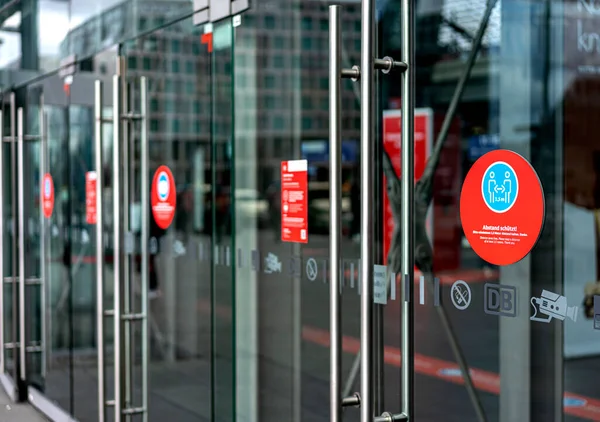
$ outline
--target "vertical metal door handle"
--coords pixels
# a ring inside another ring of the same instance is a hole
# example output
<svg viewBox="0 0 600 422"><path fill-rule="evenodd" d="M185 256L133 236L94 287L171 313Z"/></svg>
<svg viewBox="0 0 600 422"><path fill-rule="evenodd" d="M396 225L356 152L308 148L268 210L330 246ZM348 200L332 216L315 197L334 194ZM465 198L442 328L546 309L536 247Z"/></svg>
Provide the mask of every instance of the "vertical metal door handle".
<svg viewBox="0 0 600 422"><path fill-rule="evenodd" d="M148 297L149 285L149 258L148 254L149 242L149 220L150 216L149 203L149 181L148 148L148 85L146 77L141 77L140 82L140 113L141 117L140 121L141 181L141 267L141 311L144 318L142 322L142 406L144 410L142 417L143 422L148 422L148 395L149 323Z"/></svg>
<svg viewBox="0 0 600 422"><path fill-rule="evenodd" d="M0 374L4 374L5 370L4 325L5 327L4 298L4 252L4 241L5 237L4 216L4 162L4 126L3 118L4 112L3 107L0 110L0 237L1 241L0 250Z"/></svg>
<svg viewBox="0 0 600 422"><path fill-rule="evenodd" d="M97 298L96 302L97 336L97 355L98 377L98 396L99 422L104 422L106 417L105 412L106 391L105 382L105 359L104 336L105 332L104 327L104 313L105 309L104 302L105 289L104 268L104 230L103 207L104 174L103 163L103 86L102 81L96 79L95 84L95 100L94 107L95 123L94 123L95 153L96 191L95 189L96 201L95 207L96 215L96 292Z"/></svg>
<svg viewBox="0 0 600 422"><path fill-rule="evenodd" d="M119 75L113 75L113 82L113 187L113 229L114 245L113 249L114 261L114 315L113 313L114 326L114 422L121 422L122 419L123 395L121 378L122 372L122 321L121 275L123 263L121 259L122 237L121 220L122 216L121 199L121 144L120 140L121 124L121 102L120 89L121 79Z"/></svg>
<svg viewBox="0 0 600 422"><path fill-rule="evenodd" d="M360 139L361 163L361 238L360 242L361 274L360 311L361 315L360 332L361 344L360 348L361 358L361 399L360 422L372 422L374 417L372 396L373 378L371 363L372 350L373 294L372 280L373 266L373 209L374 197L372 164L373 160L373 92L374 28L374 0L362 0L361 33L362 38L360 87L361 93L361 135Z"/></svg>
<svg viewBox="0 0 600 422"><path fill-rule="evenodd" d="M40 277L41 283L40 287L41 317L41 374L44 379L47 373L47 364L48 358L47 347L49 343L47 339L48 330L47 329L48 318L46 317L47 303L47 290L48 286L46 278L46 246L47 236L46 238L47 222L41 206L40 208ZM39 130L40 134L39 141L40 154L39 171L40 195L40 204L43 204L43 195L44 189L42 184L47 167L47 135L43 95L40 97L39 110Z"/></svg>
<svg viewBox="0 0 600 422"><path fill-rule="evenodd" d="M25 313L25 234L24 207L24 138L23 115L23 108L19 107L17 111L17 147L18 151L17 158L18 162L17 166L18 194L18 240L19 246L18 250L19 294L19 340L20 376L21 380L26 381L26 336Z"/></svg>
<svg viewBox="0 0 600 422"><path fill-rule="evenodd" d="M401 150L401 196L402 200L400 224L401 238L401 271L404 282L402 284L401 318L402 322L401 345L402 360L401 371L401 402L402 414L412 420L414 399L413 392L413 379L414 375L413 364L414 352L413 317L413 301L411 297L414 278L415 257L414 252L414 226L413 222L414 210L414 106L415 102L414 51L414 0L402 0L401 7L401 37L402 41L401 60L407 67L402 74L401 123L401 138L403 146Z"/></svg>
<svg viewBox="0 0 600 422"><path fill-rule="evenodd" d="M330 358L330 422L341 422L341 336L340 321L341 317L340 292L340 269L341 199L341 117L341 65L340 5L330 5L329 10L329 111L330 118L329 141L330 155L329 159L330 173L330 234Z"/></svg>

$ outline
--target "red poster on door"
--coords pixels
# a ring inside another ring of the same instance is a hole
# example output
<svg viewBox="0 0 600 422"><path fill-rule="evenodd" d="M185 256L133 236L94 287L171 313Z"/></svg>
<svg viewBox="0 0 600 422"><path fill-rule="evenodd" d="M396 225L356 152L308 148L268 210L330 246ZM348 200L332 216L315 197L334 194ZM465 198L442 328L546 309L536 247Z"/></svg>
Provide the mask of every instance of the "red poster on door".
<svg viewBox="0 0 600 422"><path fill-rule="evenodd" d="M415 182L419 180L423 173L428 159L430 155L433 142L433 113L431 109L416 109L414 113L414 135L415 175ZM397 175L400 176L401 166L401 110L389 110L383 112L383 139L384 149L391 159L392 165ZM384 231L383 235L384 261L386 263L389 249L395 226L395 221L390 201L387 192L387 178L384 177L383 208L383 221ZM427 229L431 238L431 213L427 221Z"/></svg>
<svg viewBox="0 0 600 422"><path fill-rule="evenodd" d="M281 162L281 240L287 242L308 243L308 173L308 164L307 160L293 160Z"/></svg>
<svg viewBox="0 0 600 422"><path fill-rule="evenodd" d="M42 208L43 214L47 219L51 217L53 210L55 197L54 193L54 189L53 180L50 174L46 173L43 178L42 183L43 187L42 192Z"/></svg>
<svg viewBox="0 0 600 422"><path fill-rule="evenodd" d="M538 241L545 220L545 205L544 194L539 177L531 164L520 155L512 151L500 149L487 153L475 162L465 178L460 199L460 216L465 236L476 254L489 263L500 266L514 264L528 255Z"/></svg>
<svg viewBox="0 0 600 422"><path fill-rule="evenodd" d="M95 171L86 172L86 185L85 183L86 191L86 222L92 225L97 223L97 204L96 193L97 175Z"/></svg>
<svg viewBox="0 0 600 422"><path fill-rule="evenodd" d="M154 218L158 226L162 229L166 230L170 225L174 218L176 206L176 198L177 196L176 187L173 175L169 167L162 165L156 171L152 182L151 195L151 205Z"/></svg>

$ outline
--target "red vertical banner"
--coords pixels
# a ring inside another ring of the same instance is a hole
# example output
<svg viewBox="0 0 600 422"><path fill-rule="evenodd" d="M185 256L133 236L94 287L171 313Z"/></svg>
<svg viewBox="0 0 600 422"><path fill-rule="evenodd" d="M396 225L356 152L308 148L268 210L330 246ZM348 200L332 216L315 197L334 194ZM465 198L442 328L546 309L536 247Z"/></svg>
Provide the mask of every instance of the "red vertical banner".
<svg viewBox="0 0 600 422"><path fill-rule="evenodd" d="M281 240L287 242L308 243L308 164L307 160L290 160L281 163Z"/></svg>
<svg viewBox="0 0 600 422"><path fill-rule="evenodd" d="M97 173L94 171L90 171L85 174L86 182L85 184L86 188L86 222L92 225L97 223L97 199L96 195L97 177Z"/></svg>
<svg viewBox="0 0 600 422"><path fill-rule="evenodd" d="M435 252L433 262L435 271L454 270L460 268L462 230L460 222L459 209L459 200L462 183L461 150L461 125L460 120L457 116L452 122L445 140L434 176L433 195L434 210L433 215L434 228L433 245ZM441 113L434 115L434 137L438 134L444 121L445 115Z"/></svg>
<svg viewBox="0 0 600 422"><path fill-rule="evenodd" d="M416 109L414 115L414 136L415 176L415 182L419 180L422 176L428 159L430 155L433 142L433 113L431 109ZM383 112L383 143L385 152L389 155L395 172L399 177L401 170L401 110L389 110ZM394 216L387 192L387 178L384 176L383 203L383 238L384 262L387 262L387 257L395 226ZM429 235L431 236L431 213L427 221L427 227Z"/></svg>

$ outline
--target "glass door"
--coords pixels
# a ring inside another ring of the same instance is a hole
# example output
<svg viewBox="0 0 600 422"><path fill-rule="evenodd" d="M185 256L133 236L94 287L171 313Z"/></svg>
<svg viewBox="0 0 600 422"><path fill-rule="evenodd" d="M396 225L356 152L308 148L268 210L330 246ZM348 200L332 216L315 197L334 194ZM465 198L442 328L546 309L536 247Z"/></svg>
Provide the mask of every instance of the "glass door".
<svg viewBox="0 0 600 422"><path fill-rule="evenodd" d="M472 420L597 420L597 394L584 374L597 363L599 353L593 303L600 303L597 258L597 151L590 143L595 129L580 116L593 114L598 70L594 28L598 14L586 2L434 2L382 1L342 2L330 20L329 3L287 1L257 1L248 12L232 17L234 124L232 152L233 247L230 262L237 262L232 299L217 311L235 323L236 419L265 420ZM488 173L487 168L503 160L517 160L523 167L500 168ZM470 209L481 210L490 222L480 222ZM517 179L533 181L525 187L516 194ZM537 201L525 211L514 201ZM329 108L332 92L337 106Z"/></svg>
<svg viewBox="0 0 600 422"><path fill-rule="evenodd" d="M104 382L114 384L114 393L105 393L105 420L162 420L172 418L184 422L210 418L219 401L222 420L230 420L232 409L232 380L230 323L226 320L217 331L211 328L221 317L210 318L212 294L226 299L232 268L220 270L219 294L213 291L214 259L224 262L231 248L230 240L228 172L231 101L226 95L230 78L223 74L221 86L213 78L216 62L210 53L226 49L232 45L226 28L219 30L220 42L206 44L205 28L193 24L192 15L122 44L111 84L114 101L110 118L114 124L110 158L112 169L101 175L96 167L99 183L110 176L111 192L103 207L104 219L112 219L111 230L114 282L104 273L104 283L114 283L114 299L104 307L110 309L106 324L114 326L114 378L105 370ZM223 121L218 125L212 123L215 116ZM214 141L214 133L219 133L218 146ZM210 182L216 178L221 181L217 186ZM144 20L155 17L149 13ZM217 156L222 163L214 164Z"/></svg>
<svg viewBox="0 0 600 422"><path fill-rule="evenodd" d="M1 127L2 147L0 161L2 168L0 174L2 178L0 185L2 192L2 231L3 247L1 261L2 287L0 291L2 310L2 321L0 329L1 339L0 361L1 369L0 377L3 387L13 401L17 401L27 396L24 390L24 375L21 370L19 345L21 338L21 330L19 310L20 303L19 260L21 256L19 252L18 219L19 214L18 199L19 186L17 184L18 163L17 132L17 100L16 93L8 91L2 94L2 121Z"/></svg>
<svg viewBox="0 0 600 422"><path fill-rule="evenodd" d="M37 296L29 295L27 324L30 334L43 340L44 349L38 360L30 355L29 366L30 401L44 413L53 418L75 418L82 421L97 421L98 408L96 399L98 388L97 362L98 344L104 345L105 340L97 337L97 295L95 279L97 265L96 256L96 232L87 217L88 179L94 167L94 144L97 135L94 131L94 81L102 76L102 58L111 54L105 51L100 56L76 63L77 72L73 75L52 74L27 86L28 104L28 127L34 132L42 128L44 135L40 147L32 151L29 161L39 172L39 201L25 207L39 212L39 222L34 231L37 235L36 244L40 246L36 264L45 279ZM44 98L41 107L34 100L38 98ZM36 117L43 110L43 122ZM108 111L112 110L108 96Z"/></svg>

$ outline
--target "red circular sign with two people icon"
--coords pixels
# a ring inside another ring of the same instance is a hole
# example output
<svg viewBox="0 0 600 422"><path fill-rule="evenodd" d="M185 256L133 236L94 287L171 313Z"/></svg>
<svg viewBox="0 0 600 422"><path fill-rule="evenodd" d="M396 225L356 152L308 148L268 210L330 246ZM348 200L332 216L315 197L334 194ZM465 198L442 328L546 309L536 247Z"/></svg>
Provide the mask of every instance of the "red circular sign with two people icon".
<svg viewBox="0 0 600 422"><path fill-rule="evenodd" d="M497 265L508 265L518 262L530 252L537 242L543 227L545 212L545 203L542 185L536 172L527 160L515 152L507 150L495 150L484 155L475 162L465 178L460 197L460 218L465 235L475 253L487 262Z"/></svg>
<svg viewBox="0 0 600 422"><path fill-rule="evenodd" d="M47 172L42 179L42 211L45 218L50 218L52 214L54 205L55 196L54 192L54 188L52 176Z"/></svg>
<svg viewBox="0 0 600 422"><path fill-rule="evenodd" d="M163 165L158 168L155 173L153 178L151 192L151 204L153 216L158 226L162 229L167 229L172 222L175 214L177 192L174 178L169 168Z"/></svg>

